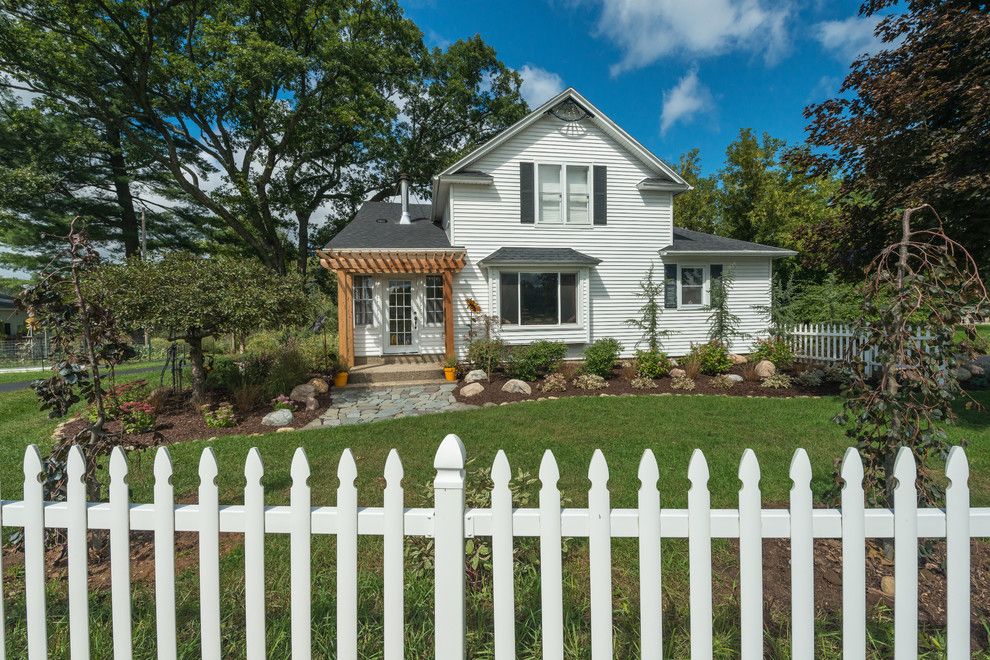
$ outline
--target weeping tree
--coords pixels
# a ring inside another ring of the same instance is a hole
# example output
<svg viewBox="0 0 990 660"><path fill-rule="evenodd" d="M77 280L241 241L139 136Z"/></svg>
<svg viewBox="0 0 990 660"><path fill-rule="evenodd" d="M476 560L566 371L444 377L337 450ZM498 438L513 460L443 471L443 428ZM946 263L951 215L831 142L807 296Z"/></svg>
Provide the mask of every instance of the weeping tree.
<svg viewBox="0 0 990 660"><path fill-rule="evenodd" d="M847 435L855 442L864 462L866 495L874 503L890 507L893 501L893 464L899 447L910 447L918 466L918 488L923 500L934 506L943 495L929 467L933 459L943 458L950 446L943 426L955 419L954 402L964 395L954 372L969 343L955 343L955 329L962 324L970 339L976 339L975 327L963 325L966 319L987 309L987 293L973 258L963 246L946 235L939 215L927 204L902 212L900 240L883 249L867 270L861 315L853 323L853 332L862 342L852 359L851 378L846 388L843 412L835 420L847 427ZM934 220L934 228L912 228L912 217L927 210ZM866 363L863 355L872 355L875 366ZM919 342L919 330L926 336Z"/></svg>

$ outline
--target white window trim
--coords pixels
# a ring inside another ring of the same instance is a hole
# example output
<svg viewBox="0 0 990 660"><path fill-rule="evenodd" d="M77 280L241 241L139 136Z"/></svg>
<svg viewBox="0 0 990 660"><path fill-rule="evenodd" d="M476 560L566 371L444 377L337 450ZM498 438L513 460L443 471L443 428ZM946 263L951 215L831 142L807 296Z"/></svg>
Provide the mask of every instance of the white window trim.
<svg viewBox="0 0 990 660"><path fill-rule="evenodd" d="M521 266L500 269L494 272L494 289L497 293L493 310L494 314L500 316L501 308L501 274L506 273L526 274L541 273L558 273L558 318L560 318L560 275L567 274L575 274L575 311L576 321L572 323L544 324L522 324L521 319L521 286L517 283L516 291L517 299L517 309L520 315L520 321L514 324L501 324L501 331L511 333L545 330L564 329L568 330L579 329L584 326L585 313L584 306L584 296L585 278L581 272L586 269L567 267L532 267Z"/></svg>
<svg viewBox="0 0 990 660"><path fill-rule="evenodd" d="M356 328L373 328L377 326L377 316L375 303L377 298L377 293L376 288L377 282L375 277L371 275L355 275L354 278L360 277L369 279L371 284L370 289L370 299L362 299L362 302L370 302L371 322L358 324L357 320L356 305L358 300L354 295L355 286L352 277L352 285L351 289L352 301L352 312L353 326Z"/></svg>
<svg viewBox="0 0 990 660"><path fill-rule="evenodd" d="M678 264L677 269L678 303L678 309L696 310L706 307L709 303L709 266L705 264L689 264ZM682 268L697 269L702 269L702 282L701 286L702 292L702 302L699 304L684 304Z"/></svg>
<svg viewBox="0 0 990 660"><path fill-rule="evenodd" d="M594 164L589 162L534 161L534 173L535 179L534 192L535 214L536 224L551 227L571 226L576 227L594 227ZM566 171L568 167L586 168L588 180L588 199L587 203L588 215L588 221L575 223L570 221L569 207L567 195L567 182ZM543 221L542 197L540 181L540 165L549 166L559 166L560 208L561 222L547 222Z"/></svg>
<svg viewBox="0 0 990 660"><path fill-rule="evenodd" d="M445 312L443 305L443 279L442 275L425 275L422 280L423 300L424 327L435 328L444 326L443 320L439 322L429 322L429 308L428 310L429 293L428 278L433 277L440 279L440 294L441 307L440 311L442 319Z"/></svg>

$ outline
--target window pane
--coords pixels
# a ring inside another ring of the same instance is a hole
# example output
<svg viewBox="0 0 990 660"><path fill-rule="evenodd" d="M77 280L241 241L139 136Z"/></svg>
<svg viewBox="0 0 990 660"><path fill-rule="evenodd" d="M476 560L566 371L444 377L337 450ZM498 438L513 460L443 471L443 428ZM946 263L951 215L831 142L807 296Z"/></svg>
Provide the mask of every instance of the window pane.
<svg viewBox="0 0 990 660"><path fill-rule="evenodd" d="M703 268L681 268L681 292L682 298L681 303L684 305L703 305L703 278L704 272Z"/></svg>
<svg viewBox="0 0 990 660"><path fill-rule="evenodd" d="M540 214L540 222L559 223L561 219L560 165L539 165L539 174Z"/></svg>
<svg viewBox="0 0 990 660"><path fill-rule="evenodd" d="M352 292L354 312L354 322L355 326L366 326L374 324L373 303L373 279L369 276L355 276L353 279L353 285Z"/></svg>
<svg viewBox="0 0 990 660"><path fill-rule="evenodd" d="M556 325L558 321L558 273L519 273L520 293L521 322L525 325Z"/></svg>
<svg viewBox="0 0 990 660"><path fill-rule="evenodd" d="M588 168L579 166L568 166L566 169L568 209L568 223L585 224L590 223L589 202Z"/></svg>
<svg viewBox="0 0 990 660"><path fill-rule="evenodd" d="M500 315L503 324L518 324L518 285L519 277L517 273L501 273L500 278Z"/></svg>
<svg viewBox="0 0 990 660"><path fill-rule="evenodd" d="M577 323L576 309L577 281L575 273L560 274L560 323Z"/></svg>
<svg viewBox="0 0 990 660"><path fill-rule="evenodd" d="M426 276L426 320L427 324L436 325L443 325L443 290L442 277L438 276Z"/></svg>
<svg viewBox="0 0 990 660"><path fill-rule="evenodd" d="M703 268L682 268L681 272L682 278L682 285L687 286L701 286L703 282Z"/></svg>

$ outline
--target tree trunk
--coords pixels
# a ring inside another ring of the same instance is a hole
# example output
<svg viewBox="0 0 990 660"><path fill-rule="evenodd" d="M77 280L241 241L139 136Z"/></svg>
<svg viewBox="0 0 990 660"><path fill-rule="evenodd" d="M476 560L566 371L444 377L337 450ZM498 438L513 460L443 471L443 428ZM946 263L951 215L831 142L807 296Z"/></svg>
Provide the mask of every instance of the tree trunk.
<svg viewBox="0 0 990 660"><path fill-rule="evenodd" d="M140 246L139 222L134 206L134 201L130 188L130 178L123 150L120 131L113 127L107 127L106 136L107 142L110 146L109 160L112 178L114 183L117 201L121 215L120 227L121 231L121 240L124 246L125 257L131 257L139 254Z"/></svg>
<svg viewBox="0 0 990 660"><path fill-rule="evenodd" d="M297 269L299 273L304 279L307 273L308 261L309 219L309 215L305 213L301 213L297 212L298 230L298 248Z"/></svg>
<svg viewBox="0 0 990 660"><path fill-rule="evenodd" d="M185 340L189 346L192 395L192 402L196 404L202 403L205 398L206 388L206 375L204 361L204 355L202 345L202 337L187 337Z"/></svg>

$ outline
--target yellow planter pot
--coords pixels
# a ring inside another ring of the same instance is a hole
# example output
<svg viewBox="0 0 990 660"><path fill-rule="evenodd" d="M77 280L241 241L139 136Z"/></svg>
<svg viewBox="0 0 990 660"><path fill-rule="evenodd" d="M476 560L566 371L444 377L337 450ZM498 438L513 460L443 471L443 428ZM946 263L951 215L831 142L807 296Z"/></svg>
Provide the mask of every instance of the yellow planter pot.
<svg viewBox="0 0 990 660"><path fill-rule="evenodd" d="M335 374L334 381L334 385L337 387L343 387L347 385L348 379L348 372L344 371Z"/></svg>
<svg viewBox="0 0 990 660"><path fill-rule="evenodd" d="M445 380L450 381L456 381L456 367L452 368L446 368L445 366L444 371Z"/></svg>

